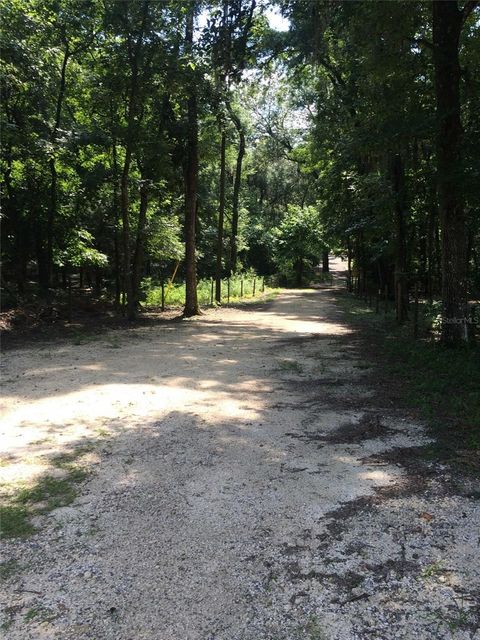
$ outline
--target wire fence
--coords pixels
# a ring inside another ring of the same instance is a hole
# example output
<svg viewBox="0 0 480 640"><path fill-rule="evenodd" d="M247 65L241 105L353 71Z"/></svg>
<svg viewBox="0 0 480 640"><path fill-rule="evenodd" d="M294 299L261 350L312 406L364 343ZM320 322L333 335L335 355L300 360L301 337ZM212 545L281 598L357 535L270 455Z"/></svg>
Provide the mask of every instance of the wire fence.
<svg viewBox="0 0 480 640"><path fill-rule="evenodd" d="M221 279L221 294L220 303L225 304L237 301L254 298L272 290L272 279L266 276L250 275L238 276ZM173 283L169 280L162 280L157 285L150 282L144 283L145 307L159 307L163 310L169 306L175 307L183 305L185 300L185 282ZM197 296L199 304L205 306L217 304L216 295L216 284L213 278L199 280L197 284Z"/></svg>
<svg viewBox="0 0 480 640"><path fill-rule="evenodd" d="M422 274L415 273L413 278L411 274L403 274L409 276L408 285L404 283L406 287L405 298L406 307L401 320L403 324L410 324L415 338L430 335L435 338L439 335L442 324L446 321L443 317L441 300L435 298L432 292L425 293ZM359 276L353 276L347 273L345 278L347 290L357 298L362 300L377 314L383 314L386 320L394 318L399 322L399 299L402 295L401 289L397 290L385 284L382 288L369 283L363 283ZM480 335L480 301L469 301L466 305L465 317L451 319L447 321L457 321L463 324L469 340L474 342Z"/></svg>

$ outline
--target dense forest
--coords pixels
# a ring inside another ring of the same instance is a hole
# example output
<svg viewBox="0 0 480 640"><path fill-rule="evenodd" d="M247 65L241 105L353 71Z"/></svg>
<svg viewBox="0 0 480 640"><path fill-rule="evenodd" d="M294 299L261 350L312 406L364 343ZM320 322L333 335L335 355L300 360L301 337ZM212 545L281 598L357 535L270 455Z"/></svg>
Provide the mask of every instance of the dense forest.
<svg viewBox="0 0 480 640"><path fill-rule="evenodd" d="M177 280L185 282L185 316L198 314L197 279L215 279L215 299L221 302L223 278L246 272L280 277L280 284L307 285L317 264L328 270L328 253L347 257L349 288L362 295L381 292L394 301L398 322L406 321L413 292L438 309L442 340L449 345L470 339L475 327L474 304L480 290L480 15L477 2L343 2L332 0L221 0L214 2L179 0L5 0L2 7L2 288L5 308L15 308L30 300L61 301L72 288L107 303L131 320L137 316L150 289L177 271Z"/></svg>

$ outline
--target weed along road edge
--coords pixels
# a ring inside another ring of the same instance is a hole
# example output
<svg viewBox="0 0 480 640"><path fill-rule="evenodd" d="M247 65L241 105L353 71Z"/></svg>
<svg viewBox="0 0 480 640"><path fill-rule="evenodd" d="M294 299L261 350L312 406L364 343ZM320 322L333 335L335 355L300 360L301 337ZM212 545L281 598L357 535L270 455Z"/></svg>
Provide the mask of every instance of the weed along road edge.
<svg viewBox="0 0 480 640"><path fill-rule="evenodd" d="M284 292L273 301L251 308L218 308L190 321L114 331L78 345L67 342L12 350L5 357L1 473L5 503L36 531L25 537L15 537L15 521L2 541L2 628L5 639L122 640L292 640L303 638L328 640L478 638L478 506L464 492L447 490L440 470L427 463L414 468L404 461L429 442L423 428L381 400L365 372L374 365L359 347L359 337L336 302L336 286Z"/></svg>

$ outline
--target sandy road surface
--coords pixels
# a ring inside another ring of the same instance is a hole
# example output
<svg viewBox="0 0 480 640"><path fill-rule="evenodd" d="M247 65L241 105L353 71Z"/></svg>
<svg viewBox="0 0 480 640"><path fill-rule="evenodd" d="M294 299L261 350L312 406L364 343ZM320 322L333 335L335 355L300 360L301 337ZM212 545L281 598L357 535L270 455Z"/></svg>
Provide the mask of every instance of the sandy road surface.
<svg viewBox="0 0 480 640"><path fill-rule="evenodd" d="M93 471L75 502L36 519L40 532L25 540L2 540L2 561L16 560L19 570L2 582L3 632L10 639L181 640L394 639L478 638L478 541L479 511L473 499L445 491L435 477L411 480L403 467L382 458L383 453L426 443L422 429L376 400L364 381L365 363L358 358L357 338L334 303L334 292L327 290L286 292L263 308L210 310L201 318L181 323L118 331L81 345L64 343L9 352L5 358L2 436L4 464L0 469L4 481L33 478L48 471L51 454L94 441L96 445L86 458Z"/></svg>

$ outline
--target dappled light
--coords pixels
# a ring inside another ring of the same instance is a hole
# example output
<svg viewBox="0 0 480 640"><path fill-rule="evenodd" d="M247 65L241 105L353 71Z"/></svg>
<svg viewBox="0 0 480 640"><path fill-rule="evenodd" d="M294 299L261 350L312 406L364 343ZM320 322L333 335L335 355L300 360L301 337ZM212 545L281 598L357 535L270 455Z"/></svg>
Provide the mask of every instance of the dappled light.
<svg viewBox="0 0 480 640"><path fill-rule="evenodd" d="M260 378L255 364L255 376L249 370L248 358L254 353L258 343L273 343L276 339L304 337L347 335L352 331L342 324L316 319L305 321L297 314L299 299L304 304L303 292L285 294L276 304L275 310L255 311L231 310L227 311L227 321L216 312L211 312L191 325L178 327L173 340L170 326L156 331L139 329L116 337L120 344L118 349L110 349L107 336L98 338L94 343L82 346L67 344L43 348L37 352L44 366L32 365L31 353L20 353L6 362L4 396L2 402L2 434L4 453L11 460L29 448L30 454L46 449L41 441L54 433L56 441L64 447L80 438L95 437L101 427L110 431L112 422L118 423L127 415L129 424L124 424L121 429L135 429L141 420L157 420L170 411L201 412L203 426L216 426L226 419L255 420L268 404L270 395L275 388L269 363ZM210 364L207 370L204 362L210 358Z"/></svg>
<svg viewBox="0 0 480 640"><path fill-rule="evenodd" d="M183 324L115 331L115 349L107 332L84 344L46 344L8 353L5 363L6 393L3 400L1 478L24 531L35 524L35 557L42 556L42 568L23 571L22 586L27 596L25 607L42 606L55 613L48 625L53 632L87 639L86 630L74 620L94 609L96 618L87 624L100 637L127 638L131 629L149 639L152 628L159 637L174 640L188 636L188 629L201 629L206 615L216 620L219 628L242 629L260 608L270 618L269 627L293 635L298 624L284 612L309 601L324 625L348 638L358 612L355 585L362 584L371 606L384 610L399 575L410 576L405 588L418 606L442 606L441 589L471 589L474 583L465 579L463 559L445 574L442 565L456 543L445 540L440 552L423 543L437 523L430 504L416 489L427 485L390 459L398 451L413 451L429 442L418 425L386 412L365 383L358 345L359 337L334 302L342 281L337 276L335 288L286 292L260 309L220 308ZM338 593L346 600L353 597L348 616L328 618L338 607ZM451 522L456 503L443 499L434 506ZM462 558L472 558L474 540L463 531ZM49 576L59 570L66 578L64 591L52 588ZM272 608L270 600L273 591L281 606ZM111 608L122 614L112 619ZM436 583L446 574L449 582Z"/></svg>
<svg viewBox="0 0 480 640"><path fill-rule="evenodd" d="M0 636L15 640L480 640L479 498L480 494L480 204L478 106L480 102L480 0L385 1L301 0L3 0L1 45L1 266L2 396L0 400Z"/></svg>

